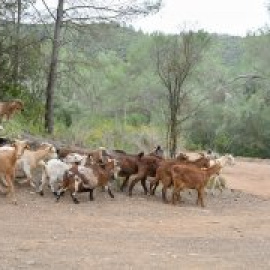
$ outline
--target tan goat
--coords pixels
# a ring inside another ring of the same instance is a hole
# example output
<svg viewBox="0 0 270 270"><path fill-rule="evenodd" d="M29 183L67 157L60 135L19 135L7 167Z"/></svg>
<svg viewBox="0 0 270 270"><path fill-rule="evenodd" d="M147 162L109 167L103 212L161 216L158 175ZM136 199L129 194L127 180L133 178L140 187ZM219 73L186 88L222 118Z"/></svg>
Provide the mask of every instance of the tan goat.
<svg viewBox="0 0 270 270"><path fill-rule="evenodd" d="M29 183L32 187L36 187L33 181L32 174L33 174L33 170L40 166L42 161L54 158L58 157L57 156L55 147L51 144L47 143L44 143L40 145L40 146L37 150L33 151L34 150L26 150L19 160L18 160L16 165L16 169L19 173L21 171L25 174L26 178L26 179L22 181L19 182L21 183Z"/></svg>
<svg viewBox="0 0 270 270"><path fill-rule="evenodd" d="M22 156L25 149L28 149L28 144L24 141L19 141L17 139L13 145L14 147L11 149L5 150L0 148L0 176L5 178L5 179L7 186L7 191L6 193L10 195L13 203L16 204L17 202L15 195L13 182L15 177L15 173L16 161Z"/></svg>
<svg viewBox="0 0 270 270"><path fill-rule="evenodd" d="M14 113L15 114L16 111L22 111L24 107L24 105L22 101L18 99L14 99L14 100L4 102L0 102L0 122L5 116L8 121Z"/></svg>

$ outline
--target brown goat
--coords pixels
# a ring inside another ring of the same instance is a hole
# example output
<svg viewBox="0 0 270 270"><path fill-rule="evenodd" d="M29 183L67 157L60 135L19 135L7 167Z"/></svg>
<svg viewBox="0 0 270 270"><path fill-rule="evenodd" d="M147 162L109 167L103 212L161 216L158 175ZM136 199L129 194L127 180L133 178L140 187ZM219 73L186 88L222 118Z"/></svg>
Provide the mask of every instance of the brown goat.
<svg viewBox="0 0 270 270"><path fill-rule="evenodd" d="M132 175L131 180L131 182L129 188L129 196L132 196L132 191L134 187L137 182L141 181L144 190L145 196L148 192L146 185L146 181L147 177L154 177L156 176L156 172L160 164L163 160L160 156L156 156L152 154L149 155L140 157L138 160L138 172L134 175Z"/></svg>
<svg viewBox="0 0 270 270"><path fill-rule="evenodd" d="M143 170L141 162L145 159L144 154L143 152L140 153L136 155L128 154L124 151L122 150L113 150L108 152L109 156L117 159L119 163L121 170L120 170L118 175L121 177L125 177L120 187L120 190L123 191L132 175L138 176L141 179L134 180L136 181L131 188L131 192L132 194L132 189L135 184L139 181L141 180L141 184L143 188L145 193L147 194L146 180L147 176L142 176L146 174ZM157 146L153 151L148 154L148 156L152 156L153 158L152 159L163 156L163 151L161 147ZM139 173L139 169L140 167L140 171Z"/></svg>
<svg viewBox="0 0 270 270"><path fill-rule="evenodd" d="M14 113L15 114L16 111L23 111L24 105L22 101L18 99L14 99L14 100L4 102L0 102L0 121L4 119L5 116L8 121Z"/></svg>
<svg viewBox="0 0 270 270"><path fill-rule="evenodd" d="M29 148L28 144L24 141L19 141L17 139L10 149L8 149L5 147L0 148L0 176L3 176L7 185L8 190L7 191L7 195L8 193L11 197L12 201L16 205L17 201L15 197L14 186L13 184L15 176L16 161L23 155L25 149L29 149Z"/></svg>
<svg viewBox="0 0 270 270"><path fill-rule="evenodd" d="M172 203L175 204L180 198L180 191L186 188L191 189L196 189L198 193L197 205L201 204L201 207L204 207L204 189L208 181L212 175L219 173L221 168L220 164L217 164L209 168L204 168L202 169L187 165L176 165L172 166L171 171L174 189L173 190Z"/></svg>
<svg viewBox="0 0 270 270"><path fill-rule="evenodd" d="M119 155L117 159L119 163L120 168L121 168L118 175L121 177L125 177L120 187L120 190L123 192L128 183L130 176L137 173L138 171L138 161L141 156L143 156L143 153L141 153L137 155L131 155L125 154L120 156Z"/></svg>
<svg viewBox="0 0 270 270"><path fill-rule="evenodd" d="M155 190L161 181L163 185L162 192L162 197L164 202L167 202L166 193L167 193L167 189L171 187L173 183L172 180L171 168L175 165L184 165L193 166L199 168L209 168L210 164L210 160L208 158L202 157L198 158L197 160L191 161L188 158L185 154L180 154L176 159L172 159L164 161L160 164L160 166L157 170L156 176L155 180L151 182L150 187L150 194L153 195L155 194Z"/></svg>

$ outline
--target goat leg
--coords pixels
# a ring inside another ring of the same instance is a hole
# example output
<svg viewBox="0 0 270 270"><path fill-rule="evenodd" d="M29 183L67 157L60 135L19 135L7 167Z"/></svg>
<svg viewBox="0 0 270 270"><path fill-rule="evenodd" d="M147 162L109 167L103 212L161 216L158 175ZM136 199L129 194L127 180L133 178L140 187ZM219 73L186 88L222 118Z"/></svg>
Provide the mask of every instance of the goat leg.
<svg viewBox="0 0 270 270"><path fill-rule="evenodd" d="M3 186L7 188L8 186L8 185L5 178L3 177L0 178L1 179L1 183Z"/></svg>
<svg viewBox="0 0 270 270"><path fill-rule="evenodd" d="M155 195L156 188L158 187L159 183L160 182L156 180L150 183L150 195Z"/></svg>
<svg viewBox="0 0 270 270"><path fill-rule="evenodd" d="M204 202L204 197L203 199L204 195L204 190L203 189L199 189L197 190L198 192L197 204L198 206L200 201L201 207L205 207Z"/></svg>
<svg viewBox="0 0 270 270"><path fill-rule="evenodd" d="M162 198L164 203L168 203L167 196L166 195L167 191L167 187L165 186L163 186L162 191Z"/></svg>
<svg viewBox="0 0 270 270"><path fill-rule="evenodd" d="M93 193L93 189L89 189L89 200L92 201L94 200Z"/></svg>
<svg viewBox="0 0 270 270"><path fill-rule="evenodd" d="M60 197L64 195L65 191L64 189L60 189L57 191L53 191L53 195L56 197L56 201L57 203L60 199Z"/></svg>
<svg viewBox="0 0 270 270"><path fill-rule="evenodd" d="M127 184L129 179L129 176L126 176L122 183L120 187L120 191L123 192L125 187L126 187Z"/></svg>
<svg viewBox="0 0 270 270"><path fill-rule="evenodd" d="M141 184L144 190L144 195L147 195L148 191L146 184L146 177L145 177L141 180Z"/></svg>
<svg viewBox="0 0 270 270"><path fill-rule="evenodd" d="M172 193L172 204L175 205L177 200L177 191L174 189Z"/></svg>
<svg viewBox="0 0 270 270"><path fill-rule="evenodd" d="M13 182L14 177L10 176L11 175L6 175L6 180L8 184L8 194L11 198L12 203L16 205L17 204L17 200L15 196L15 194Z"/></svg>
<svg viewBox="0 0 270 270"><path fill-rule="evenodd" d="M71 190L70 194L74 203L77 204L79 204L79 200L77 199L75 195L76 195L76 192L72 192Z"/></svg>
<svg viewBox="0 0 270 270"><path fill-rule="evenodd" d="M129 194L130 198L132 195L132 191L134 187L136 184L137 183L141 180L143 180L138 176L140 175L135 175L135 178L134 176L130 184L129 189Z"/></svg>
<svg viewBox="0 0 270 270"><path fill-rule="evenodd" d="M108 194L109 194L111 198L114 198L114 196L109 186L108 188L107 186L108 190Z"/></svg>

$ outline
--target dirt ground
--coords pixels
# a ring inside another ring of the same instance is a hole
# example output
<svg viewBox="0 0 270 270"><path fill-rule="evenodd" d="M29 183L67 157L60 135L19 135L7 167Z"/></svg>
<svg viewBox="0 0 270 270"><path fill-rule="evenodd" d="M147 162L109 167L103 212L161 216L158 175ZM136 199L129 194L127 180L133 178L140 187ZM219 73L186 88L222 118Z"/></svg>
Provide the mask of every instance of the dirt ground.
<svg viewBox="0 0 270 270"><path fill-rule="evenodd" d="M133 198L129 198L126 194L115 191L115 199L110 199L107 194L97 191L94 202L89 202L87 193L78 195L81 203L75 206L68 194L57 204L48 190L43 198L31 191L29 187L16 185L18 205L14 206L4 196L0 196L1 203L0 210L0 269L113 269L247 269L270 269L270 164L262 162L256 162L238 161L235 166L225 168L223 174L233 191L226 190L223 194L208 195L206 199L207 207L203 209L195 205L196 194L184 194L184 202L176 206L162 204L160 190L155 197L143 196L141 186L136 187Z"/></svg>

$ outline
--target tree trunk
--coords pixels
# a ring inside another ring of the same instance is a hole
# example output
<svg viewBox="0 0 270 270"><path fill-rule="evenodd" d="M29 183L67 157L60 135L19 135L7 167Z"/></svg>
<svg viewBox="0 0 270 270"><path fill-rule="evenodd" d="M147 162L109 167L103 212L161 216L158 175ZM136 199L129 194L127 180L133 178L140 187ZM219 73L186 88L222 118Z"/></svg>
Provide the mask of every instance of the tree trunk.
<svg viewBox="0 0 270 270"><path fill-rule="evenodd" d="M168 148L170 157L173 158L176 156L177 144L177 134L178 136L177 128L178 130L177 121L177 111L172 110L169 122L170 120L168 127Z"/></svg>
<svg viewBox="0 0 270 270"><path fill-rule="evenodd" d="M57 78L57 70L58 58L60 46L60 32L63 19L63 10L64 0L58 0L57 14L54 31L54 37L52 47L52 51L50 67L48 77L48 79L46 91L46 95L45 118L45 129L48 133L52 134L54 129L54 91Z"/></svg>
<svg viewBox="0 0 270 270"><path fill-rule="evenodd" d="M20 37L21 23L22 5L21 0L18 0L17 3L17 19L15 23L15 28L16 34L14 50L14 56L13 71L13 75L12 77L13 83L16 87L18 84L19 78L19 69L20 59L19 61L20 53Z"/></svg>

